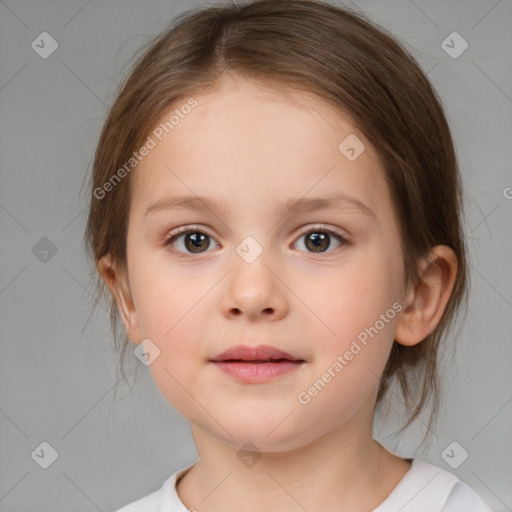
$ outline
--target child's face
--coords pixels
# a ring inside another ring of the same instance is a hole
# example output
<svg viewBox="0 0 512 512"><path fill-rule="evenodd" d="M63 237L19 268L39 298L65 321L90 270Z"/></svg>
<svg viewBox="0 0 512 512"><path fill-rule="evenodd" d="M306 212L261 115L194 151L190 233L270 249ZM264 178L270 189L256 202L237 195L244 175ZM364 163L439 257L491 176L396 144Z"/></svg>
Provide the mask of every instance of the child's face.
<svg viewBox="0 0 512 512"><path fill-rule="evenodd" d="M162 353L149 367L158 387L169 402L193 424L225 443L239 447L251 440L260 450L274 451L298 448L336 429L370 429L378 384L392 345L402 294L403 267L398 228L382 169L371 145L353 125L311 95L265 92L245 80L227 81L214 93L194 96L198 103L161 142L153 135L156 145L133 172L134 184L127 239L128 272L134 308L124 319L131 339L137 343L148 337ZM240 344L272 346L305 361L290 372L263 383L242 382L218 368L210 359L231 347ZM364 203L374 214L365 214L350 204L336 200L332 207L308 211L280 211L281 204L291 198L327 198L339 193L350 196ZM162 209L145 214L150 204L170 196L210 197L225 205L225 210L202 208ZM349 134L355 134L367 147L353 162L337 148ZM191 225L209 236L202 240L181 235L171 246L164 243L177 228ZM322 242L313 233L325 234L325 226L347 238L343 246L333 234ZM253 261L248 261L242 249L249 249L249 258L261 247L262 253ZM171 110L161 119L168 122ZM250 236L249 245L240 244ZM316 384L320 391L310 390Z"/></svg>

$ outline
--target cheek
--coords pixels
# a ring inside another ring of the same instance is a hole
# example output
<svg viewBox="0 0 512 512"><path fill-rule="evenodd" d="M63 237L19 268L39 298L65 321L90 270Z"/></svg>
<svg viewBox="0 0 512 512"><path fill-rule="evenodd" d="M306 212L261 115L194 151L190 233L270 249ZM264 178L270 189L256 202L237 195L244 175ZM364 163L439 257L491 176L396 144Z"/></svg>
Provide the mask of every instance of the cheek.
<svg viewBox="0 0 512 512"><path fill-rule="evenodd" d="M332 426L354 415L364 401L370 403L378 387L380 378L390 353L400 304L395 299L394 293L384 268L374 264L371 270L363 265L359 272L341 272L329 282L328 288L324 288L324 294L317 293L312 299L317 305L318 315L324 323L312 316L308 323L310 327L308 332L318 332L310 338L314 348L314 363L312 375L298 398L303 410L314 417L322 413Z"/></svg>
<svg viewBox="0 0 512 512"><path fill-rule="evenodd" d="M139 251L134 253L131 260L130 281L133 291L137 315L140 320L146 336L152 335L161 339L172 337L174 333L187 319L187 314L193 310L205 292L205 284L188 270L185 266L173 265L166 262L165 250L156 254L151 254L151 250L147 252Z"/></svg>
<svg viewBox="0 0 512 512"><path fill-rule="evenodd" d="M182 375L190 370L190 365L202 363L201 333L205 326L207 294L216 281L197 278L185 269L175 268L170 270L159 264L149 264L141 265L136 269L136 259L134 258L132 286L138 319L143 337L151 339L160 349L160 355L151 366L152 371L159 367L162 372L165 368L170 374Z"/></svg>
<svg viewBox="0 0 512 512"><path fill-rule="evenodd" d="M191 399L190 393L196 394L200 376L200 370L205 358L204 347L202 343L204 336L203 332L206 327L207 303L205 295L212 286L187 277L183 272L163 277L149 272L139 282L140 286L139 303L137 307L137 315L143 329L143 336L151 339L159 348L160 354L151 364L149 368L155 383L165 398L179 412L187 418L194 413L195 401Z"/></svg>
<svg viewBox="0 0 512 512"><path fill-rule="evenodd" d="M310 332L316 332L312 339L315 344L315 355L325 363L335 361L338 356L346 353L351 362L358 359L360 365L368 366L376 372L380 371L387 358L393 339L397 316L400 309L397 281L394 268L389 265L390 258L382 257L373 257L368 250L364 258L351 260L351 264L340 268L327 278L308 281L299 293L308 298L306 302L315 315L310 315L309 326L315 325L315 330L311 327Z"/></svg>

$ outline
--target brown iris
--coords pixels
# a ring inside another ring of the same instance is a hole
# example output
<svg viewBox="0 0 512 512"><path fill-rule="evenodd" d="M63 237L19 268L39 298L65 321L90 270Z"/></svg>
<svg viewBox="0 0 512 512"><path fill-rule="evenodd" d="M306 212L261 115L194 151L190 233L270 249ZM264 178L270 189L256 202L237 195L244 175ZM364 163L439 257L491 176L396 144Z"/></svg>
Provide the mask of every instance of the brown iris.
<svg viewBox="0 0 512 512"><path fill-rule="evenodd" d="M184 242L187 249L191 252L202 252L202 249L208 248L209 244L209 236L206 234L198 232L192 233L186 233Z"/></svg>
<svg viewBox="0 0 512 512"><path fill-rule="evenodd" d="M313 232L309 233L305 236L305 243L306 247L314 252L322 252L323 249L327 249L330 244L330 235L325 233L317 233Z"/></svg>

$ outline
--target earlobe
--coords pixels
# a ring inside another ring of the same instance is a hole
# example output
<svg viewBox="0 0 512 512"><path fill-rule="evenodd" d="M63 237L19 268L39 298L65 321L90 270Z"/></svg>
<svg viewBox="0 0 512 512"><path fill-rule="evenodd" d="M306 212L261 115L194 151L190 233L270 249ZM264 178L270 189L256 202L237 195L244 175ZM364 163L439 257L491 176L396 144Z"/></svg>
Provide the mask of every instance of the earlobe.
<svg viewBox="0 0 512 512"><path fill-rule="evenodd" d="M120 312L123 323L129 338L135 343L138 344L142 342L138 321L137 314L129 288L126 276L121 272L117 270L115 264L112 262L109 253L101 258L97 264L98 271L105 281L116 301Z"/></svg>
<svg viewBox="0 0 512 512"><path fill-rule="evenodd" d="M450 247L443 245L438 245L433 248L428 258L422 261L419 271L421 280L414 289L410 291L404 304L403 311L398 320L395 332L395 341L403 345L410 346L418 344L435 330L441 319L453 289L458 267L456 255Z"/></svg>

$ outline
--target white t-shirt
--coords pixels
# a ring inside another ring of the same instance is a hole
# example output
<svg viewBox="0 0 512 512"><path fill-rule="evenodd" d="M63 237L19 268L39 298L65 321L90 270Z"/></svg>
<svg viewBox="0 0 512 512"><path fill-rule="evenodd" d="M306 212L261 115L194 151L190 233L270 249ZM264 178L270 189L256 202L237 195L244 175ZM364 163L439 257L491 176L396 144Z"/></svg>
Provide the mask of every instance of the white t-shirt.
<svg viewBox="0 0 512 512"><path fill-rule="evenodd" d="M459 479L453 474L441 468L424 462L418 459L412 459L411 467L387 498L373 512L493 512L473 489ZM117 510L116 512L188 512L189 510L181 501L176 491L176 483L197 461L189 466L177 471L166 480L160 489L140 499Z"/></svg>

